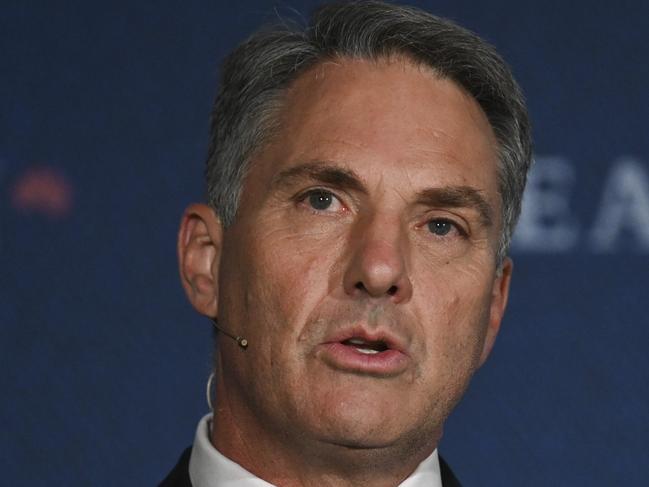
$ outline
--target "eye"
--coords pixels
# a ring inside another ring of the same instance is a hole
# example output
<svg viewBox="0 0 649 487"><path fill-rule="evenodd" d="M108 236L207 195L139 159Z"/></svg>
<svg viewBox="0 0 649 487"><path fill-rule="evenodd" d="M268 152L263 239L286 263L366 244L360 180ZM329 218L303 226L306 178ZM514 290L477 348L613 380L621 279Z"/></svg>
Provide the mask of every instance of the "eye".
<svg viewBox="0 0 649 487"><path fill-rule="evenodd" d="M452 221L445 219L433 219L427 223L427 227L432 234L439 236L446 236L454 230L459 232L458 228Z"/></svg>
<svg viewBox="0 0 649 487"><path fill-rule="evenodd" d="M324 191L319 191L315 192L311 192L308 196L308 201L311 206L315 209L320 211L328 209L332 205L334 198L332 194Z"/></svg>
<svg viewBox="0 0 649 487"><path fill-rule="evenodd" d="M318 212L336 212L341 210L344 208L338 197L329 191L321 189L309 191L302 196L301 201L312 209Z"/></svg>

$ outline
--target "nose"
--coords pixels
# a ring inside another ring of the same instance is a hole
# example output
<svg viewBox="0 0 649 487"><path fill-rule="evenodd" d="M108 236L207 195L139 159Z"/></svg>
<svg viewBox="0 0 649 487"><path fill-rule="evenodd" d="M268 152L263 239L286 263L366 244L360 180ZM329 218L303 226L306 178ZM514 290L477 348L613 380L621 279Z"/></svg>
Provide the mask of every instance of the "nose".
<svg viewBox="0 0 649 487"><path fill-rule="evenodd" d="M351 255L344 276L344 288L347 295L358 297L368 296L376 298L387 297L394 303L398 303L408 301L412 295L412 286L407 267L407 237L402 230L400 222L381 220L374 218L374 220L356 229L350 237Z"/></svg>

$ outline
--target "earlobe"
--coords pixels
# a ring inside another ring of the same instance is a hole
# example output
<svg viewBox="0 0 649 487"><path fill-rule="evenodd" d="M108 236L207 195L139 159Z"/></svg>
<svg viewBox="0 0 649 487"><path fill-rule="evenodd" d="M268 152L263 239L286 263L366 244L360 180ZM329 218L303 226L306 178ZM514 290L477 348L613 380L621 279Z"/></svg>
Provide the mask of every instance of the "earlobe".
<svg viewBox="0 0 649 487"><path fill-rule="evenodd" d="M198 312L211 318L216 318L218 307L218 270L221 253L223 229L220 220L212 208L203 204L193 204L186 209L183 215L179 229L177 247L181 283L190 302Z"/></svg>
<svg viewBox="0 0 649 487"><path fill-rule="evenodd" d="M495 342L506 307L508 299L509 289L513 267L513 262L508 256L503 262L499 273L494 281L488 326L479 363L479 366L482 366L490 354Z"/></svg>

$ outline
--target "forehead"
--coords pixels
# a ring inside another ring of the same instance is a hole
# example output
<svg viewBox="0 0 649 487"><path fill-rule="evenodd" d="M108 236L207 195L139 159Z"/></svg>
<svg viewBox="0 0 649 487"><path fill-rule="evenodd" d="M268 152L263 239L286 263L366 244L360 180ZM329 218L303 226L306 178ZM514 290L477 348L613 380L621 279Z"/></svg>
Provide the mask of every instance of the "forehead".
<svg viewBox="0 0 649 487"><path fill-rule="evenodd" d="M288 91L280 118L279 130L271 143L254 164L253 171L266 181L276 173L289 167L314 160L334 161L369 177L375 174L398 177L407 172L410 180L428 186L471 184L488 193L497 193L497 144L488 120L476 101L452 81L442 78L431 70L401 58L374 61L339 59L321 63L300 76Z"/></svg>

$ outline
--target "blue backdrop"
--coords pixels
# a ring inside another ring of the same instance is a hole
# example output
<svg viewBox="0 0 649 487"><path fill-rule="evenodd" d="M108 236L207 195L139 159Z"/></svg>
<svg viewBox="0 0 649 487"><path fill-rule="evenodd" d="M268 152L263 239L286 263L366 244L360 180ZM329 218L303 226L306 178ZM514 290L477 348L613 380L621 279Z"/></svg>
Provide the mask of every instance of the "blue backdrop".
<svg viewBox="0 0 649 487"><path fill-rule="evenodd" d="M198 417L205 413L204 386L210 368L211 324L191 311L177 282L175 232L185 204L202 198L209 109L215 92L219 60L257 26L279 12L308 12L314 3L248 1L230 2L3 2L0 11L0 415L0 484L15 486L60 485L155 485L174 464L182 448L190 444ZM467 486L646 485L649 474L649 321L647 317L649 294L649 3L641 1L593 2L431 1L417 3L438 14L451 17L492 41L508 60L527 95L535 132L537 162L514 250L515 269L510 306L495 351L448 422L441 450Z"/></svg>

